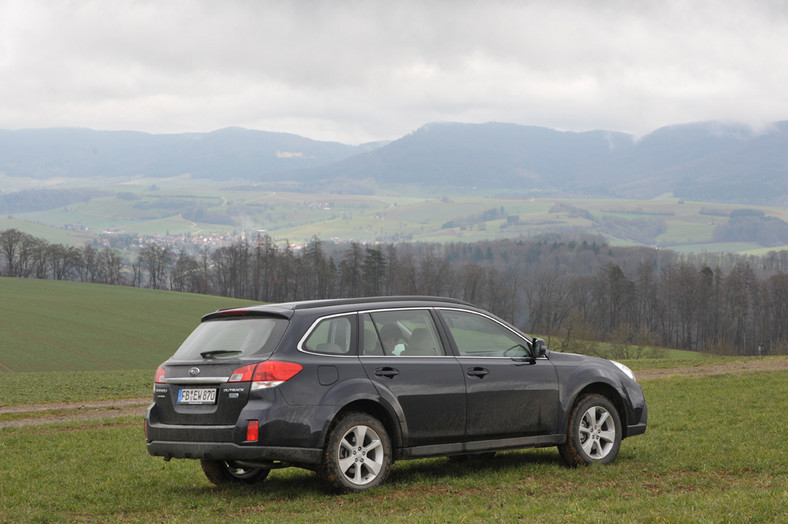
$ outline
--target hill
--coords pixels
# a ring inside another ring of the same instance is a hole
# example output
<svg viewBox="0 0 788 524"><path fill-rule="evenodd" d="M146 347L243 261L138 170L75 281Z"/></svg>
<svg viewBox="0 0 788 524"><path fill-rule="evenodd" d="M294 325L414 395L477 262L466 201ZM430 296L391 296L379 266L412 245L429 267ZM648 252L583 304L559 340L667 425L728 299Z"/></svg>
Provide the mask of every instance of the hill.
<svg viewBox="0 0 788 524"><path fill-rule="evenodd" d="M0 277L0 314L4 320L0 324L0 373L39 371L72 371L142 369L152 370L173 353L198 322L202 315L220 308L250 303L246 301L218 297L107 285Z"/></svg>
<svg viewBox="0 0 788 524"><path fill-rule="evenodd" d="M291 190L297 181L301 190L360 194L373 192L368 180L383 186L402 183L433 187L497 189L506 194L650 199L668 193L685 200L741 204L782 206L788 204L788 122L778 122L759 132L738 124L713 122L664 127L637 140L633 135L609 131L568 132L539 127L500 123L474 124L446 123L427 125L393 142L354 146L312 140L294 135L230 128L208 133L160 135L132 132L59 129L0 131L0 176L32 179L121 180L186 176L220 181L243 180L258 186L279 189L286 183ZM18 212L13 207L1 212Z"/></svg>
<svg viewBox="0 0 788 524"><path fill-rule="evenodd" d="M73 128L53 128L10 131L0 129L0 172L12 177L24 177L36 179L67 178L87 179L91 178L124 179L136 177L163 178L185 175L216 180L243 179L266 179L281 172L327 164L364 151L373 146L353 146L332 142L321 142L286 133L276 133L236 128L228 128L208 133L196 133L161 135L127 131L101 131Z"/></svg>
<svg viewBox="0 0 788 524"><path fill-rule="evenodd" d="M477 124L444 124L429 124L411 134L378 149L348 158L337 163L307 171L311 177L337 178L342 176L359 179L370 178L383 182L417 183L436 186L486 186L527 190L558 190L582 173L586 164L600 161L608 156L611 150L621 147L632 147L632 138L625 134L602 131L579 133L563 132L545 128L501 123Z"/></svg>
<svg viewBox="0 0 788 524"><path fill-rule="evenodd" d="M745 204L783 205L788 202L788 122L780 122L760 134L737 124L703 123L665 127L637 140L633 136L609 131L563 132L544 128L495 123L483 124L433 124L380 148L329 165L308 170L306 178L349 178L446 186L477 186L506 188L512 193L575 196L650 199L666 193L688 200Z"/></svg>

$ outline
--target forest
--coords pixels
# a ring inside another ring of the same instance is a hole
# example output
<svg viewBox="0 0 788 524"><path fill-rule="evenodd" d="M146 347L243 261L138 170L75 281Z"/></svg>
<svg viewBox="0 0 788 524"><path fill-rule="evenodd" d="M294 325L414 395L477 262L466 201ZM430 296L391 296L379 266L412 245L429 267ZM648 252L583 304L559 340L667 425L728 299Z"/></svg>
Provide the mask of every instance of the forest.
<svg viewBox="0 0 788 524"><path fill-rule="evenodd" d="M279 245L268 234L191 255L155 241L148 241L130 260L114 248L77 247L51 243L15 229L0 230L0 275L8 277L67 280L162 289L271 302L383 295L424 295L456 297L486 309L530 333L544 336L554 349L596 354L603 342L616 358L637 358L653 346L726 354L747 355L788 353L788 251L771 252L761 257L720 253L684 254L654 248L609 246L601 237L582 235L549 235L523 240L501 240L470 243L410 243L370 245L326 242L316 236L302 249Z"/></svg>

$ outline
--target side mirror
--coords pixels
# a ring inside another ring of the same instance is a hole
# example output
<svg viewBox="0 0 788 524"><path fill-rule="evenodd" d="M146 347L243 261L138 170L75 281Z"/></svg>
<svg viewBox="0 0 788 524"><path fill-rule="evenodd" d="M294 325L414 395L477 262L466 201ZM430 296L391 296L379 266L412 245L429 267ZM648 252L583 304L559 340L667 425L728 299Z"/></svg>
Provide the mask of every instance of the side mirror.
<svg viewBox="0 0 788 524"><path fill-rule="evenodd" d="M540 338L532 337L532 344L534 356L536 358L542 357L546 356L548 350L546 342Z"/></svg>

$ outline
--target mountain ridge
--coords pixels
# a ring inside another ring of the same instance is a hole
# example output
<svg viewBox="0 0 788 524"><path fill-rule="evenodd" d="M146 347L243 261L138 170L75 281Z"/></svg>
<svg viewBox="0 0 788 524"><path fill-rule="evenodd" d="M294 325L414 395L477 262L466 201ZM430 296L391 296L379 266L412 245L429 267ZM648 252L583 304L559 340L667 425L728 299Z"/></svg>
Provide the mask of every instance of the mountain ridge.
<svg viewBox="0 0 788 524"><path fill-rule="evenodd" d="M499 122L482 123L430 123L396 140L352 146L335 142L322 142L291 134L230 127L211 132L158 135L134 131L99 131L81 128L55 128L32 130L0 130L0 175L33 179L162 178L185 175L219 181L242 180L257 184L291 181L330 189L334 185L348 192L358 182L372 179L383 185L404 183L430 186L485 187L523 193L614 197L647 199L667 193L690 200L767 205L788 205L788 121L774 123L759 133L738 123L704 122L666 126L640 138L607 129L578 132Z"/></svg>

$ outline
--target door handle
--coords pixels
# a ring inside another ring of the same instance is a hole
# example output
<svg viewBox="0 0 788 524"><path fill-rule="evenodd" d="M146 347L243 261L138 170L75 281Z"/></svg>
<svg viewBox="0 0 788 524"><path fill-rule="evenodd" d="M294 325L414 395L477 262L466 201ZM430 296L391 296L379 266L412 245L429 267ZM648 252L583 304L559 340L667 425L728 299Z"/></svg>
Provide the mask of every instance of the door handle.
<svg viewBox="0 0 788 524"><path fill-rule="evenodd" d="M399 372L396 368L386 367L384 368L379 368L375 370L375 375L379 377L389 378L393 378L399 374Z"/></svg>
<svg viewBox="0 0 788 524"><path fill-rule="evenodd" d="M467 375L472 376L479 378L484 378L489 372L487 369L479 367L474 367L476 368L471 368L466 371Z"/></svg>

